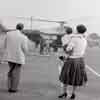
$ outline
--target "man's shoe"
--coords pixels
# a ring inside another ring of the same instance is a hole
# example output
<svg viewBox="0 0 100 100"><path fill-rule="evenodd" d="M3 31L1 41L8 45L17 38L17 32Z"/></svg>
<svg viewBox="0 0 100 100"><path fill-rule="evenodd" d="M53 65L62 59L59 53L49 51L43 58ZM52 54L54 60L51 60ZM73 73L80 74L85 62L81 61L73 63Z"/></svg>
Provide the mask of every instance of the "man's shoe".
<svg viewBox="0 0 100 100"><path fill-rule="evenodd" d="M60 95L59 94L58 98L66 98L67 97L67 93L64 93Z"/></svg>
<svg viewBox="0 0 100 100"><path fill-rule="evenodd" d="M70 98L71 99L75 99L75 94L73 93Z"/></svg>
<svg viewBox="0 0 100 100"><path fill-rule="evenodd" d="M13 90L9 89L8 92L11 93L16 93L17 91L18 90Z"/></svg>

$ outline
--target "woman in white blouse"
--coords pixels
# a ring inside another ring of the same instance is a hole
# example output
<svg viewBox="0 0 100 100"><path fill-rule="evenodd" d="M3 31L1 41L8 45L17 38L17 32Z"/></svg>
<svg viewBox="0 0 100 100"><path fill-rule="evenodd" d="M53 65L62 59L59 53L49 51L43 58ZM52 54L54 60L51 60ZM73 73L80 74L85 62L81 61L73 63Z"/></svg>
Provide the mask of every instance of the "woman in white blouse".
<svg viewBox="0 0 100 100"><path fill-rule="evenodd" d="M87 29L86 28L84 25L79 25L76 27L77 33L74 35L73 36L68 44L68 46L66 48L66 52L72 51L72 52L68 58L65 62L63 67L59 78L60 80L63 84L63 94L59 95L59 98L63 98L67 97L67 86L69 85L73 86L72 94L70 98L71 99L75 99L75 92L77 87L80 86L84 85L87 81L87 75L85 69L85 67L84 56L87 45L87 40L83 37L85 36L83 36Z"/></svg>

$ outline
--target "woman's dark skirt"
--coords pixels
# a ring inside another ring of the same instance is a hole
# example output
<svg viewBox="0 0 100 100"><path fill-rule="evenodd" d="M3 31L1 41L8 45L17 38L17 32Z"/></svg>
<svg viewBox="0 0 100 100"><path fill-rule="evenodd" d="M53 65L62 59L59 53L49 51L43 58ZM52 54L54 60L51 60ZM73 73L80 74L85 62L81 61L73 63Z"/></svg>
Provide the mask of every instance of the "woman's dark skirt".
<svg viewBox="0 0 100 100"><path fill-rule="evenodd" d="M63 84L75 86L81 86L87 82L87 75L85 70L85 66L84 59L82 58L68 58L64 64L63 68L62 69L61 73L59 77L59 79Z"/></svg>

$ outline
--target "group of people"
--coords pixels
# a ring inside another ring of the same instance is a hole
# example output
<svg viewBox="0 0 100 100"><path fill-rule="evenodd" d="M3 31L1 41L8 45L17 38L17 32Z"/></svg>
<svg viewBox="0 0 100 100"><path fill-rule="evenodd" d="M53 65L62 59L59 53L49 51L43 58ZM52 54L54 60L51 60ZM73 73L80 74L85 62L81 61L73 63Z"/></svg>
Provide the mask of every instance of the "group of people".
<svg viewBox="0 0 100 100"><path fill-rule="evenodd" d="M67 27L66 29L66 33L62 38L62 45L64 54L59 56L59 58L63 63L62 68L60 68L60 72L59 79L62 85L63 91L58 97L59 98L66 98L68 95L67 89L68 85L71 85L73 87L72 92L72 96L71 94L70 99L75 99L76 94L76 90L78 86L82 86L86 84L88 79L87 78L86 69L85 71L85 66L84 57L87 45L87 41L85 35L86 30L87 32L87 28L82 24L76 26L76 32L73 32L72 28L71 27Z"/></svg>
<svg viewBox="0 0 100 100"><path fill-rule="evenodd" d="M74 33L71 27L68 27L64 30L66 30L66 34L62 37L62 45L64 54L63 56L59 56L59 58L63 63L59 77L60 82L63 84L63 93L57 97L60 98L65 98L68 96L67 91L68 84L69 85L73 86L72 94L70 98L70 99L74 99L75 97L75 92L77 87L80 86L81 86L87 83L87 75L85 69L85 67L84 56L87 45L87 41L84 35L87 30L87 29L83 24L76 26L76 33ZM28 48L28 39L23 33L22 35L22 31L24 27L24 25L20 23L16 25L16 29L12 31L8 31L6 35L5 42L5 46L6 50L5 51L4 60L8 62L9 67L8 78L8 92L13 93L17 92L18 90L18 86L20 77L20 73L21 67L24 63L25 65L25 55L27 54Z"/></svg>

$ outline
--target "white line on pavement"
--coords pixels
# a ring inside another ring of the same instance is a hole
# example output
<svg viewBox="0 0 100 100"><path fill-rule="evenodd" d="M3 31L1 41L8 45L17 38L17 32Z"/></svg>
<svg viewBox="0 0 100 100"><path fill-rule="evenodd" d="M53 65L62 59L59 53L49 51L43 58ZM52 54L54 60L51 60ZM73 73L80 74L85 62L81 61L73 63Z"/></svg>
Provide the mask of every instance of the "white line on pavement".
<svg viewBox="0 0 100 100"><path fill-rule="evenodd" d="M93 74L99 77L100 77L100 74L94 70L94 69L87 65L86 64L86 68L90 70Z"/></svg>

